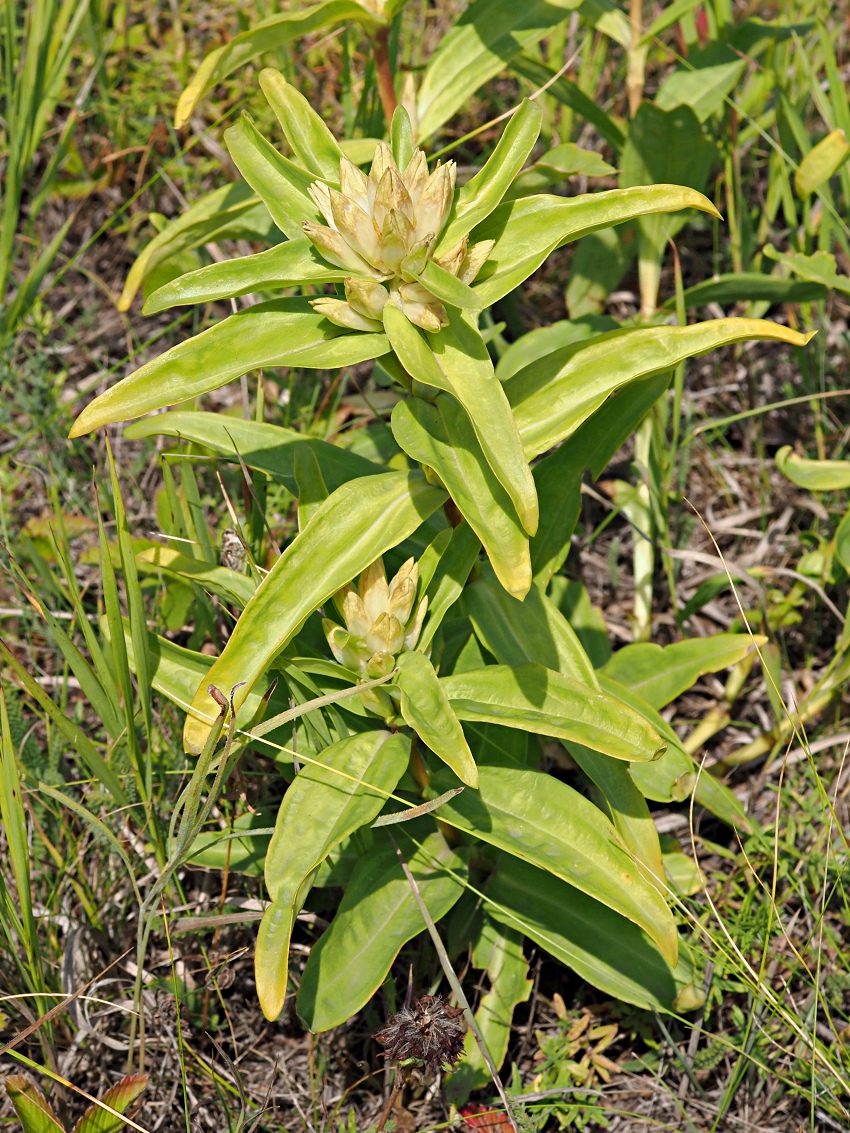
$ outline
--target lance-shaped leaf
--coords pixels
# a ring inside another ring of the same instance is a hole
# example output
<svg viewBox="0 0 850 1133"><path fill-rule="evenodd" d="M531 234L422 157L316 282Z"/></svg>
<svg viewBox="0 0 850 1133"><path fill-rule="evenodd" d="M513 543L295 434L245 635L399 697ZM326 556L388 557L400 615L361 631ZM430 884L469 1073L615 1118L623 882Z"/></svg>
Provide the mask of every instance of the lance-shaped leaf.
<svg viewBox="0 0 850 1133"><path fill-rule="evenodd" d="M297 1000L297 1012L311 1030L319 1033L341 1024L363 1007L384 981L402 945L425 929L421 912L392 845L383 840L357 862L331 926L312 949L302 977ZM408 854L406 840L401 841L409 867L433 921L446 915L463 893L467 869L462 859L449 847L440 832L425 837L413 854ZM427 827L423 820L411 824L419 838Z"/></svg>
<svg viewBox="0 0 850 1133"><path fill-rule="evenodd" d="M780 472L795 484L811 491L829 491L842 490L850 487L850 460L814 460L805 458L794 452L791 446L785 445L777 452L775 458L776 465Z"/></svg>
<svg viewBox="0 0 850 1133"><path fill-rule="evenodd" d="M539 518L533 480L507 398L500 382L496 378L489 354L478 330L459 311L449 310L449 325L439 332L425 337L395 308L388 304L384 310L384 325L392 347L408 373L419 381L452 394L463 407L471 422L486 460L512 501L523 527L530 535L536 530Z"/></svg>
<svg viewBox="0 0 850 1133"><path fill-rule="evenodd" d="M714 303L724 306L740 302L766 301L772 304L814 302L827 297L827 288L824 284L755 272L731 272L718 275L686 289L683 294L684 305L688 310ZM676 298L674 294L664 304L664 309L675 310Z"/></svg>
<svg viewBox="0 0 850 1133"><path fill-rule="evenodd" d="M88 1109L74 1126L73 1133L118 1133L126 1127L125 1122L102 1107L108 1106L119 1114L124 1114L145 1089L149 1080L147 1074L127 1075L114 1086L107 1090L100 1099L101 1105L95 1104Z"/></svg>
<svg viewBox="0 0 850 1133"><path fill-rule="evenodd" d="M22 1075L11 1075L6 1078L4 1083L7 1094L17 1114L25 1133L65 1133L64 1128L47 1100L37 1087Z"/></svg>
<svg viewBox="0 0 850 1133"><path fill-rule="evenodd" d="M480 311L481 301L476 291L430 259L422 271L418 273L408 269L409 273L437 298L446 304L465 310Z"/></svg>
<svg viewBox="0 0 850 1133"><path fill-rule="evenodd" d="M767 320L727 318L689 326L664 326L613 331L586 342L580 342L557 351L528 365L504 384L528 456L532 457L554 446L572 433L615 390L626 384L671 370L683 360L726 345L756 339L777 341L799 346L805 345L811 337Z"/></svg>
<svg viewBox="0 0 850 1133"><path fill-rule="evenodd" d="M707 638L697 638L674 643L665 647L645 642L625 646L614 654L601 671L606 676L618 681L659 711L692 686L701 675L720 671L738 663L758 646L765 643L767 639L759 635L752 637L748 634L717 634Z"/></svg>
<svg viewBox="0 0 850 1133"><path fill-rule="evenodd" d="M316 178L280 154L259 132L248 117L244 113L242 118L225 132L224 137L231 157L242 175L264 202L277 226L292 240L303 236L303 221L319 221L318 209L307 191Z"/></svg>
<svg viewBox="0 0 850 1133"><path fill-rule="evenodd" d="M511 59L543 38L549 29L566 19L570 11L579 6L579 0L531 0L520 6L510 0L476 0L442 38L426 69L417 98L417 115L420 140L428 138L461 107L478 88L505 68Z"/></svg>
<svg viewBox="0 0 850 1133"><path fill-rule="evenodd" d="M245 181L239 181L222 187L200 197L182 214L170 222L152 238L136 259L127 277L118 305L119 310L128 311L140 286L158 264L174 255L194 249L212 240L226 236L268 240L278 233L265 206Z"/></svg>
<svg viewBox="0 0 850 1133"><path fill-rule="evenodd" d="M475 789L479 783L475 762L457 717L429 659L422 652L406 652L398 658L398 673L395 682L401 693L401 712L405 721L434 753L450 767L464 784Z"/></svg>
<svg viewBox="0 0 850 1133"><path fill-rule="evenodd" d="M445 501L446 494L428 483L421 473L392 472L348 482L333 492L314 514L309 524L284 551L247 605L223 651L196 694L183 733L187 751L200 753L218 709L206 689L209 682L229 694L236 684L243 685L234 694L234 703L239 707L270 661L292 638L308 615L390 548L401 542Z"/></svg>
<svg viewBox="0 0 850 1133"><path fill-rule="evenodd" d="M465 590L464 607L472 621L477 637L502 665L513 666L532 661L570 677L590 687L596 687L596 679L593 667L574 630L559 609L537 588L532 589L522 603L505 593L486 572Z"/></svg>
<svg viewBox="0 0 850 1133"><path fill-rule="evenodd" d="M426 620L417 647L426 651L450 607L460 598L474 565L477 561L481 547L480 540L468 523L463 522L451 530L451 541L438 563L433 577L427 588L429 603ZM420 580L422 577L422 562L420 558Z"/></svg>
<svg viewBox="0 0 850 1133"><path fill-rule="evenodd" d="M308 450L315 456L323 479L331 491L348 481L358 477L385 473L384 468L351 451L285 427L207 412L191 411L172 411L139 421L125 428L124 435L131 439L140 439L152 436L169 436L204 447L227 460L238 462L240 457L247 467L265 472L285 485L294 496L298 492L295 474L295 461L299 451Z"/></svg>
<svg viewBox="0 0 850 1133"><path fill-rule="evenodd" d="M461 513L484 546L501 585L519 598L526 596L531 584L531 572L527 538L516 515L513 505L486 460L467 416L454 400L441 395L433 405L415 397L399 402L393 410L392 421L393 435L406 453L437 473Z"/></svg>
<svg viewBox="0 0 850 1133"><path fill-rule="evenodd" d="M517 1005L529 999L534 983L528 979L528 962L524 954L522 934L509 927L499 928L485 915L472 948L472 960L474 968L486 970L490 985L489 991L483 995L474 1016L496 1068L500 1068L506 1057L514 1010ZM465 1101L471 1091L487 1086L492 1078L473 1032L469 1030L465 1036L463 1062L447 1081L447 1098L458 1103Z"/></svg>
<svg viewBox="0 0 850 1133"><path fill-rule="evenodd" d="M352 0L324 0L312 6L272 16L255 24L249 30L235 36L225 45L209 53L179 98L175 114L175 127L180 130L188 123L197 105L205 93L245 63L265 53L274 51L293 39L323 27L351 20L359 22L369 30L375 30L381 22L364 7Z"/></svg>
<svg viewBox="0 0 850 1133"><path fill-rule="evenodd" d="M264 94L276 116L297 160L315 175L334 184L339 183L341 150L335 138L321 117L299 91L287 81L279 71L272 68L265 68L260 72L259 82Z"/></svg>
<svg viewBox="0 0 850 1133"><path fill-rule="evenodd" d="M646 801L630 776L630 765L573 742L568 742L566 746L571 756L597 789L602 798L601 804L628 850L663 886L664 870L658 834Z"/></svg>
<svg viewBox="0 0 850 1133"><path fill-rule="evenodd" d="M542 112L538 104L525 99L511 118L493 152L485 164L458 192L445 229L440 237L435 251L437 255L450 249L496 208L521 170L537 139L541 127Z"/></svg>
<svg viewBox="0 0 850 1133"><path fill-rule="evenodd" d="M340 283L349 272L330 265L320 257L312 243L304 236L281 243L263 252L208 265L180 276L156 290L146 301L143 313L149 315L174 306L204 303L266 290L273 290L306 284Z"/></svg>
<svg viewBox="0 0 850 1133"><path fill-rule="evenodd" d="M771 245L765 245L764 252L767 257L785 266L804 279L850 295L850 276L839 274L835 256L825 251L819 251L810 255L799 253L780 253Z"/></svg>
<svg viewBox="0 0 850 1133"><path fill-rule="evenodd" d="M565 199L550 195L540 195L500 204L472 233L472 242L493 238L495 244L474 286L486 307L501 298L531 275L555 249L570 241L577 240L593 231L622 223L640 216L696 208L719 217L716 209L706 197L692 189L673 185L655 185L612 190Z"/></svg>
<svg viewBox="0 0 850 1133"><path fill-rule="evenodd" d="M380 356L390 348L383 334L347 333L327 321L303 299L283 299L248 307L176 346L141 367L90 403L75 421L70 436L80 436L106 424L124 420L207 393L252 370L280 366L333 369Z"/></svg>
<svg viewBox="0 0 850 1133"><path fill-rule="evenodd" d="M160 571L168 577L197 583L209 592L241 608L247 604L256 589L256 583L248 576L224 566L189 557L169 547L157 546L140 552L135 556L139 569Z"/></svg>
<svg viewBox="0 0 850 1133"><path fill-rule="evenodd" d="M655 729L638 713L602 691L533 662L526 662L515 666L495 665L441 678L441 686L459 719L498 724L579 743L617 759L632 761L652 761L663 753L665 744Z"/></svg>
<svg viewBox="0 0 850 1133"><path fill-rule="evenodd" d="M261 1007L268 1020L277 1018L283 1006L287 987L289 946L292 927L320 864L337 845L378 815L406 769L410 753L410 738L380 730L358 734L329 746L319 755L320 763L309 763L298 773L285 795L278 814L265 865L265 882L271 901L261 921L255 956L255 979Z"/></svg>
<svg viewBox="0 0 850 1133"><path fill-rule="evenodd" d="M693 986L694 970L685 946L680 947L677 966L673 969L648 935L632 922L576 888L531 865L506 855L488 882L485 907L490 916L524 934L587 981L607 994L645 1009L684 1010L700 1002Z"/></svg>
<svg viewBox="0 0 850 1133"><path fill-rule="evenodd" d="M675 965L678 941L675 922L659 890L645 876L621 842L608 818L583 796L564 783L545 772L511 766L480 766L478 792L467 791L442 805L440 819L566 881L629 919L649 933L668 962ZM432 789L441 791L448 777L441 771L432 778Z"/></svg>

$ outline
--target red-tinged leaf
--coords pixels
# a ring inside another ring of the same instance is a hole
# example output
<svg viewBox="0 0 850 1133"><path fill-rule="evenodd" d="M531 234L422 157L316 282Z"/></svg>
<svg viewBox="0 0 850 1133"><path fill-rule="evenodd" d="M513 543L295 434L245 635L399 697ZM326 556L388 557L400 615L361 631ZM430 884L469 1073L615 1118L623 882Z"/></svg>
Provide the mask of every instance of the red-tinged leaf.
<svg viewBox="0 0 850 1133"><path fill-rule="evenodd" d="M125 1077L102 1096L100 1103L89 1108L75 1125L73 1133L116 1133L124 1127L125 1122L102 1106L108 1106L122 1115L140 1095L147 1086L149 1078L145 1073Z"/></svg>
<svg viewBox="0 0 850 1133"><path fill-rule="evenodd" d="M5 1081L6 1091L17 1114L25 1133L65 1133L64 1129L49 1103L39 1089L23 1075L10 1075Z"/></svg>

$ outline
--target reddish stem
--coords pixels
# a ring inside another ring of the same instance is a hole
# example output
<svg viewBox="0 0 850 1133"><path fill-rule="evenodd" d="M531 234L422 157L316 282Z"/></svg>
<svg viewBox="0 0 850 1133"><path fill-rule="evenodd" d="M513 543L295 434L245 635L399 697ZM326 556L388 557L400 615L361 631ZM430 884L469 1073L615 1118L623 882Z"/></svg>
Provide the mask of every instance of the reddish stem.
<svg viewBox="0 0 850 1133"><path fill-rule="evenodd" d="M390 129L394 112L397 106L397 101L389 55L389 43L390 27L386 26L379 29L372 40L373 52L380 96L388 130Z"/></svg>

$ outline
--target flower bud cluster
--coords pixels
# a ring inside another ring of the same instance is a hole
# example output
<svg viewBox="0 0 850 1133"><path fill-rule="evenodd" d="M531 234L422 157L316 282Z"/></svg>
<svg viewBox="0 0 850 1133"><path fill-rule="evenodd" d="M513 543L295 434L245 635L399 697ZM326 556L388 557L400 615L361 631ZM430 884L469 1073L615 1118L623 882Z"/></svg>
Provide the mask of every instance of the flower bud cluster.
<svg viewBox="0 0 850 1133"><path fill-rule="evenodd" d="M427 596L421 600L414 615L413 610L418 580L418 565L412 557L404 563L392 580L388 583L382 559L378 559L360 575L356 588L350 585L337 593L334 600L344 619L344 628L326 617L323 621L323 629L334 656L338 663L368 679L373 679L388 675L394 669L396 656L402 652L414 649L418 641L427 608ZM384 698L373 695L384 691L379 687L362 694L362 699L371 707L384 706Z"/></svg>
<svg viewBox="0 0 850 1133"><path fill-rule="evenodd" d="M430 260L468 285L474 280L492 249L493 241L484 241L470 247L467 235L438 258L432 254L453 205L456 171L455 162L440 164L429 174L424 152L416 148L404 170L400 171L387 144L379 142L368 177L343 155L340 162L340 191L316 180L309 192L328 225L304 221L305 233L326 260L353 273L344 281L346 300L324 297L312 301L313 307L335 324L360 331L382 330L384 307L388 301L398 305L410 321L428 331L438 331L449 323L444 306L418 279Z"/></svg>

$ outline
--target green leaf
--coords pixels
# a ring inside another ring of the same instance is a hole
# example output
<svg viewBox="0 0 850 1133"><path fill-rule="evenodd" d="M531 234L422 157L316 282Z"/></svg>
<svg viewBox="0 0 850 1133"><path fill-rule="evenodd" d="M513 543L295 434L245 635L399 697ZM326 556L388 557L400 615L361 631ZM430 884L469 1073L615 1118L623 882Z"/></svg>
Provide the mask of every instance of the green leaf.
<svg viewBox="0 0 850 1133"><path fill-rule="evenodd" d="M517 175L503 199L511 200L541 192L571 176L582 174L589 177L598 177L610 175L616 172L615 168L603 160L596 152L582 149L573 143L564 143L546 152L531 166Z"/></svg>
<svg viewBox="0 0 850 1133"><path fill-rule="evenodd" d="M831 253L820 251L810 255L799 253L784 254L779 252L771 245L766 245L763 249L765 256L782 264L800 277L850 295L850 277L839 274L835 258Z"/></svg>
<svg viewBox="0 0 850 1133"><path fill-rule="evenodd" d="M437 473L464 518L483 544L501 585L519 597L527 593L531 583L528 541L511 502L486 460L467 416L454 400L443 394L432 404L413 397L399 402L393 410L391 422L394 436L406 453Z"/></svg>
<svg viewBox="0 0 850 1133"><path fill-rule="evenodd" d="M798 455L789 444L779 449L775 457L776 466L783 475L797 485L812 491L830 491L850 488L850 461L842 460L811 460Z"/></svg>
<svg viewBox="0 0 850 1133"><path fill-rule="evenodd" d="M719 216L714 206L700 192L674 185L657 184L652 186L613 190L569 198L541 195L503 203L472 232L472 242L493 238L496 242L474 285L485 307L490 305L512 290L532 274L555 249L570 241L577 240L595 230L612 226L649 214L675 212L690 207Z"/></svg>
<svg viewBox="0 0 850 1133"><path fill-rule="evenodd" d="M401 713L406 723L435 754L450 767L465 785L476 789L478 782L478 775L474 760L457 717L429 659L420 652L405 652L399 657L397 663L399 670L395 682L401 693Z"/></svg>
<svg viewBox="0 0 850 1133"><path fill-rule="evenodd" d="M239 230L244 224L253 229L263 217L265 221L266 239L277 233L266 208L246 182L240 181L203 195L181 215L167 224L145 247L135 261L127 277L118 305L120 311L127 311L144 280L151 274L158 264L174 256L196 248L224 234L248 235ZM260 237L260 230L252 232L253 239Z"/></svg>
<svg viewBox="0 0 850 1133"><path fill-rule="evenodd" d="M546 451L571 434L615 390L628 383L672 370L683 360L729 344L756 339L783 342L798 346L806 345L813 333L804 335L768 320L728 318L687 326L661 326L613 331L586 342L566 347L529 365L504 384L529 458Z"/></svg>
<svg viewBox="0 0 850 1133"><path fill-rule="evenodd" d="M152 436L169 436L204 447L223 458L236 462L241 458L247 467L265 472L285 485L294 496L298 493L295 471L296 456L301 451L308 450L315 456L324 481L331 491L348 481L358 477L383 474L385 469L351 451L285 427L209 412L173 411L144 419L127 427L123 434L130 439L141 439Z"/></svg>
<svg viewBox="0 0 850 1133"><path fill-rule="evenodd" d="M601 796L600 806L607 814L626 847L663 886L664 871L659 840L653 819L646 802L630 775L630 767L623 762L609 757L575 742L571 742L566 745L571 756L596 788Z"/></svg>
<svg viewBox="0 0 850 1133"><path fill-rule="evenodd" d="M835 549L836 557L843 567L850 572L850 509L844 515L840 522L835 535Z"/></svg>
<svg viewBox="0 0 850 1133"><path fill-rule="evenodd" d="M794 182L798 195L804 199L828 183L831 178L835 175L850 155L850 147L843 129L838 128L833 130L817 143L802 159L794 175Z"/></svg>
<svg viewBox="0 0 850 1133"><path fill-rule="evenodd" d="M277 226L291 239L299 239L303 234L303 221L320 221L320 214L308 191L315 177L280 154L257 130L248 116L243 111L243 117L225 132L224 137L231 157L244 178L263 200Z"/></svg>
<svg viewBox="0 0 850 1133"><path fill-rule="evenodd" d="M578 7L580 0L530 0L520 8L510 0L476 0L441 39L425 70L417 99L418 134L420 140L427 139L462 107L479 87L500 72L517 55L543 38L549 29L567 18L570 11Z"/></svg>
<svg viewBox="0 0 850 1133"><path fill-rule="evenodd" d="M694 111L687 106L679 106L671 110L662 109L653 103L643 102L630 125L628 137L620 158L620 187L659 185L663 184L688 186L700 192L705 185L711 167L717 156L716 146L706 136Z"/></svg>
<svg viewBox="0 0 850 1133"><path fill-rule="evenodd" d="M668 111L683 105L691 109L700 123L723 110L726 101L748 64L744 59L719 64L673 71L662 81L653 104L658 108Z"/></svg>
<svg viewBox="0 0 850 1133"><path fill-rule="evenodd" d="M821 283L795 280L786 277L755 272L735 272L719 275L685 290L683 295L686 309L692 309L712 303L727 305L739 302L749 302L766 301L772 304L812 302L825 298L828 289ZM665 309L674 310L676 301L674 296L664 304Z"/></svg>
<svg viewBox="0 0 850 1133"><path fill-rule="evenodd" d="M570 274L566 291L567 308L571 319L578 319L582 316L599 316L609 297L624 277L637 253L639 244L636 225L628 223L618 228L602 229L587 236L579 241L570 264ZM600 332L616 327L601 327Z"/></svg>
<svg viewBox="0 0 850 1133"><path fill-rule="evenodd" d="M437 298L449 305L465 310L480 311L482 301L474 290L430 259L421 273L409 272Z"/></svg>
<svg viewBox="0 0 850 1133"><path fill-rule="evenodd" d="M100 1101L122 1115L145 1089L149 1081L147 1073L127 1076L104 1093ZM125 1128L125 1122L97 1105L93 1105L87 1110L74 1127L73 1133L117 1133Z"/></svg>
<svg viewBox="0 0 850 1133"><path fill-rule="evenodd" d="M608 400L594 413L554 452L536 464L533 471L541 505L541 524L531 544L532 567L535 580L545 586L567 558L571 544L571 539L581 508L581 484L583 472L588 468L594 477L599 476L623 443L632 433L651 406L667 389L672 375L664 373L658 376L633 383L618 392L617 396Z"/></svg>
<svg viewBox="0 0 850 1133"><path fill-rule="evenodd" d="M317 870L333 848L377 816L407 768L410 752L410 738L382 730L359 734L331 745L320 754L320 763L309 763L299 772L285 794L278 815L265 866L265 882L271 900L260 925L255 956L255 978L260 1005L267 1019L276 1019L282 1010L287 989L289 944L294 921L303 904Z"/></svg>
<svg viewBox="0 0 850 1133"><path fill-rule="evenodd" d="M7 1093L25 1133L66 1133L63 1126L43 1094L24 1075L9 1075L4 1082Z"/></svg>
<svg viewBox="0 0 850 1133"><path fill-rule="evenodd" d="M302 977L297 1000L297 1012L312 1031L323 1032L341 1024L363 1007L385 980L402 945L425 929L423 917L392 845L381 837L376 847L358 860L331 926L312 949ZM431 833L406 860L431 917L436 921L446 915L462 894L467 869L462 859L450 848L440 833Z"/></svg>
<svg viewBox="0 0 850 1133"><path fill-rule="evenodd" d="M693 985L694 973L687 950L681 946L677 967L672 969L648 935L632 922L576 888L515 858L504 856L488 883L485 909L494 919L524 934L591 984L610 996L642 1008L669 1011L675 1009L677 996Z"/></svg>
<svg viewBox="0 0 850 1133"><path fill-rule="evenodd" d="M283 77L279 70L264 68L259 75L259 84L277 119L297 160L313 174L335 185L339 184L341 150L334 136L320 116L301 93Z"/></svg>
<svg viewBox="0 0 850 1133"><path fill-rule="evenodd" d="M297 487L298 511L298 521L299 531L303 531L309 521L329 494L315 454L311 449L301 448L296 450L294 470Z"/></svg>
<svg viewBox="0 0 850 1133"><path fill-rule="evenodd" d="M669 962L675 963L677 948L676 925L664 900L655 885L646 879L622 844L610 822L600 810L572 788L545 772L514 766L479 766L479 792L467 791L442 805L439 819L557 876L633 921L650 935ZM444 778L440 772L432 778L432 789L440 791Z"/></svg>
<svg viewBox="0 0 850 1133"><path fill-rule="evenodd" d="M441 556L427 590L429 601L427 616L418 644L419 649L426 652L449 609L460 598L481 549L481 542L469 524L465 522L450 530L451 541ZM420 558L420 581L422 578L422 562Z"/></svg>
<svg viewBox="0 0 850 1133"><path fill-rule="evenodd" d="M291 640L307 616L385 552L409 536L447 498L443 492L429 485L421 473L392 472L351 481L335 490L314 514L307 528L296 537L273 566L246 607L224 649L194 699L183 733L187 751L200 752L218 711L207 690L208 681L229 695L236 684L242 684L233 697L238 708L271 660Z"/></svg>
<svg viewBox="0 0 850 1133"><path fill-rule="evenodd" d="M390 132L391 147L394 159L398 168L403 171L407 166L413 153L414 143L412 124L407 110L399 104L394 111Z"/></svg>
<svg viewBox="0 0 850 1133"><path fill-rule="evenodd" d="M557 72L540 61L525 54L518 54L511 61L511 70L528 80L539 88L546 84L548 96L571 109L580 118L592 124L603 139L618 153L626 140L620 125L603 110L596 102L583 92L578 84L564 75L556 77Z"/></svg>
<svg viewBox="0 0 850 1133"><path fill-rule="evenodd" d="M232 822L230 831L215 830L200 832L193 841L188 862L193 865L212 870L246 873L250 876L262 877L272 831L270 825L274 820L274 811L258 810L240 815ZM303 754L299 743L299 753Z"/></svg>
<svg viewBox="0 0 850 1133"><path fill-rule="evenodd" d="M490 990L482 996L475 1014L476 1020L496 1069L500 1068L506 1057L515 1007L529 999L534 983L527 978L529 965L523 953L523 935L510 928L499 928L484 915L472 951L473 967L486 970L490 983ZM446 1098L457 1103L465 1101L472 1090L490 1085L491 1076L474 1034L468 1029L464 1042L464 1060L446 1083Z"/></svg>
<svg viewBox="0 0 850 1133"><path fill-rule="evenodd" d="M145 570L158 570L168 577L196 582L206 590L241 608L247 604L256 589L256 584L250 577L223 566L186 556L168 547L156 546L140 552L136 555L137 566Z"/></svg>
<svg viewBox="0 0 850 1133"><path fill-rule="evenodd" d="M542 120L542 112L538 104L525 99L510 119L493 152L484 165L458 192L446 226L437 244L436 254L448 251L497 207L516 178L533 148L539 134Z"/></svg>
<svg viewBox="0 0 850 1133"><path fill-rule="evenodd" d="M175 128L180 129L188 124L197 105L206 93L241 66L267 52L273 52L293 39L324 27L352 20L359 22L368 30L375 30L382 22L364 7L352 0L326 0L307 8L278 14L254 24L249 30L236 35L223 46L209 53L178 100L175 116Z"/></svg>
<svg viewBox="0 0 850 1133"><path fill-rule="evenodd" d="M381 356L390 348L383 334L346 333L313 310L306 299L282 299L249 307L170 349L137 370L91 402L76 419L70 435L76 437L113 422L125 420L209 392L250 371L266 367L287 366L330 369Z"/></svg>
<svg viewBox="0 0 850 1133"><path fill-rule="evenodd" d="M766 642L767 638L745 634L717 634L710 637L686 640L663 647L650 643L638 643L625 646L616 652L601 670L604 675L612 678L627 686L655 709L660 710L692 686L701 675L726 669L738 663L756 647Z"/></svg>
<svg viewBox="0 0 850 1133"><path fill-rule="evenodd" d="M524 601L520 602L506 593L485 572L464 592L464 608L473 623L476 634L484 646L503 665L513 666L532 661L591 687L597 686L595 672L570 624L554 604L536 587L531 589Z"/></svg>
<svg viewBox="0 0 850 1133"><path fill-rule="evenodd" d="M663 753L665 745L653 727L637 713L594 687L530 661L512 666L493 665L440 679L442 688L458 719L497 724L582 744L614 758L629 761L653 760Z"/></svg>
<svg viewBox="0 0 850 1133"><path fill-rule="evenodd" d="M511 499L524 529L531 534L535 531L539 519L532 475L524 456L520 438L501 384L496 378L490 356L477 328L459 312L449 310L449 325L438 333L424 337L399 311L388 304L384 312L385 329L392 347L408 373L423 383L452 394L466 411L488 465Z"/></svg>
<svg viewBox="0 0 850 1133"><path fill-rule="evenodd" d="M214 658L179 645L165 638L148 631L148 653L150 658L151 686L185 711L191 703L197 689L205 680L214 662ZM247 729L255 718L267 689L267 682L261 682L249 695L237 713L237 726ZM135 659L133 642L128 621L122 618L122 625L126 651L131 670L135 673ZM100 622L102 632L109 641L109 627L105 615Z"/></svg>
<svg viewBox="0 0 850 1133"><path fill-rule="evenodd" d="M651 23L642 36L638 43L638 48L647 46L666 29L676 23L698 6L701 0L676 0L668 7Z"/></svg>
<svg viewBox="0 0 850 1133"><path fill-rule="evenodd" d="M180 276L154 291L146 301L142 313L150 315L174 306L203 303L268 290L274 290L306 284L339 283L350 273L325 263L309 240L304 236L281 243L263 252L208 265Z"/></svg>

